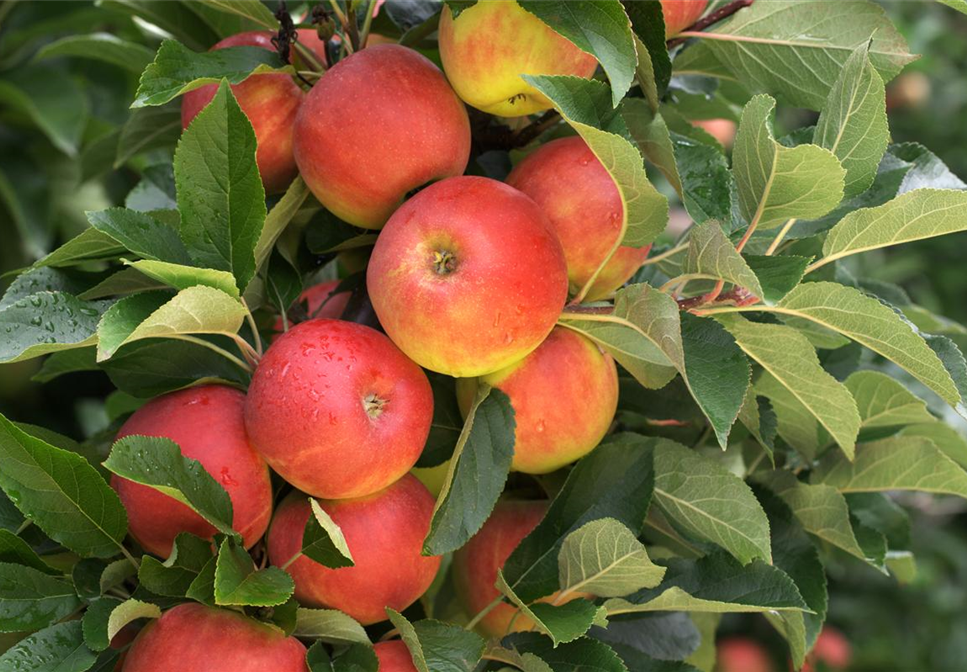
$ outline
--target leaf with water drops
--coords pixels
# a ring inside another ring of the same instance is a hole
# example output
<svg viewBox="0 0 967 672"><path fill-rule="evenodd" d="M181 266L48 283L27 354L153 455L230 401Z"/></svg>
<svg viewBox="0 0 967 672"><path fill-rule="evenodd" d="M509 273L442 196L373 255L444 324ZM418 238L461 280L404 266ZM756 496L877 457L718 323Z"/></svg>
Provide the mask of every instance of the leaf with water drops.
<svg viewBox="0 0 967 672"><path fill-rule="evenodd" d="M112 301L83 301L69 294L58 291L42 291L17 300L0 310L0 363L21 361L61 350L83 347L96 342L96 328L101 316L111 305Z"/></svg>

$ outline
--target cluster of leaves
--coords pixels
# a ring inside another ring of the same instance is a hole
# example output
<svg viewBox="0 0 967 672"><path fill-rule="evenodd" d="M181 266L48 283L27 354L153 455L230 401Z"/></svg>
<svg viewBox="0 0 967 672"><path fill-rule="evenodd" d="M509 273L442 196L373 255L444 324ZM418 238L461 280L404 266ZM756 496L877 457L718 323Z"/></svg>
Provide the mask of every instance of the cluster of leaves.
<svg viewBox="0 0 967 672"><path fill-rule="evenodd" d="M585 664L610 672L711 669L715 628L722 613L761 613L786 641L798 667L819 633L827 611L826 559L847 557L903 579L915 571L906 513L887 492L909 490L967 498L967 444L926 402L967 414L967 363L949 333L963 328L912 303L898 287L853 276L844 260L859 253L966 230L967 187L924 146L890 144L883 85L914 58L882 10L868 0L759 0L669 53L658 1L589 3L520 3L602 63L602 79L526 76L554 105L563 122L546 134L578 133L612 175L624 201L621 244L639 247L667 240L668 199L653 183L665 183L695 223L677 241L657 249L635 279L609 302L583 304L584 288L561 316L560 325L583 334L611 353L622 367L619 430L572 468L539 481L553 499L545 518L513 553L497 580L502 595L534 620L535 631L488 643L460 626L447 573L407 614L389 613L421 672L473 669L482 659L529 672L568 671ZM129 117L111 127L54 115L30 86L54 86L42 76L0 81L0 91L61 153L104 161L138 177L122 206L87 211L87 228L19 273L0 301L0 362L46 357L36 379L45 383L78 371L104 371L119 392L118 416L152 396L205 381L244 387L277 314L289 312L302 289L336 253L371 247L374 235L351 228L321 208L298 177L282 197L266 200L255 162L256 136L228 86L258 72L294 72L275 54L243 47L203 53L216 39L248 28L278 30L277 18L257 0L149 3L125 0L90 8L92 26L124 16L118 35L75 35L44 46L33 59L101 60L142 72ZM280 567L257 568L231 527L231 501L219 484L169 440L132 437L111 444L117 423L84 442L0 419L0 632L32 633L0 656L0 670L47 670L51 661L69 661L71 670L111 669L118 654L107 645L124 626L186 599L243 610L311 642L311 669L376 668L370 632L339 611L304 609L292 598L293 582ZM513 411L500 391L483 389L464 423L455 406L452 379L434 375L435 420L420 467L451 463L424 547L428 554L450 554L480 529L506 485L513 448ZM106 479L110 472L157 489L193 508L219 531L215 544L182 533L170 558L136 557L126 539L128 517ZM432 55L436 2L389 3L378 29ZM329 567L348 566L353 560L337 526L314 504L301 553ZM178 141L177 96L213 81L219 92ZM777 102L820 112L815 125L778 138L771 119ZM688 122L714 114L739 122L731 160L721 145ZM131 15L172 35L152 54ZM481 153L474 167L497 178L506 162ZM539 600L557 592L596 596L551 604ZM17 193L6 167L3 192Z"/></svg>

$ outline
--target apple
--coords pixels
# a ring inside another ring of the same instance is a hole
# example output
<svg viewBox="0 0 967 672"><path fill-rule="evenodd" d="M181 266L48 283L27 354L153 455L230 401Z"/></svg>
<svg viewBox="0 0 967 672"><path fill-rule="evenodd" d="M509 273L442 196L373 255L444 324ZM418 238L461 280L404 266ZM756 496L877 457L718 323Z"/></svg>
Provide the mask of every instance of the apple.
<svg viewBox="0 0 967 672"><path fill-rule="evenodd" d="M692 25L701 17L709 4L708 0L661 0L666 30L666 39L676 35Z"/></svg>
<svg viewBox="0 0 967 672"><path fill-rule="evenodd" d="M442 463L433 467L418 468L414 467L410 473L423 483L434 497L438 497L444 486L450 465L450 460L447 460Z"/></svg>
<svg viewBox="0 0 967 672"><path fill-rule="evenodd" d="M340 319L352 293L348 292L334 293L340 284L340 280L333 280L313 285L305 289L298 297L297 303L305 303L307 307L307 313L310 318L317 318ZM274 329L276 333L283 333L285 325L281 316L277 320Z"/></svg>
<svg viewBox="0 0 967 672"><path fill-rule="evenodd" d="M471 136L467 111L436 66L417 52L399 45L385 44L366 48L344 59L327 71L310 91L295 120L294 137L295 159L305 182L323 206L348 223L373 230L381 227L409 192L435 180L464 173L469 157Z"/></svg>
<svg viewBox="0 0 967 672"><path fill-rule="evenodd" d="M123 672L265 672L308 672L305 646L294 637L287 637L278 629L251 619L238 612L210 607L195 603L185 603L172 608L142 630L127 653Z"/></svg>
<svg viewBox="0 0 967 672"><path fill-rule="evenodd" d="M737 130L737 126L736 122L729 119L715 118L717 119L697 120L690 122L695 126L704 130L711 135L721 144L727 148L731 148L734 142Z"/></svg>
<svg viewBox="0 0 967 672"><path fill-rule="evenodd" d="M808 656L805 664L802 669L803 672L812 672L815 668L815 663L823 663L826 669L833 670L844 670L848 668L852 659L851 645L845 636L836 628L826 625L820 633L812 650Z"/></svg>
<svg viewBox="0 0 967 672"><path fill-rule="evenodd" d="M766 650L758 643L753 640L742 637L734 637L721 640L716 644L716 672L776 672L773 662Z"/></svg>
<svg viewBox="0 0 967 672"><path fill-rule="evenodd" d="M375 644L374 649L379 662L379 672L416 672L417 669L414 664L410 653L405 643L400 640L392 640Z"/></svg>
<svg viewBox="0 0 967 672"><path fill-rule="evenodd" d="M381 333L363 325L339 320L315 319L298 324L274 341L262 358L252 378L245 404L245 425L253 445L277 473L294 486L314 496L330 499L361 497L380 491L404 475L418 460L428 435L433 413L433 396L426 374Z"/></svg>
<svg viewBox="0 0 967 672"><path fill-rule="evenodd" d="M441 60L448 79L460 97L471 106L491 114L507 117L516 117L535 113L551 108L551 102L523 79L520 75L569 75L590 79L597 66L596 58L580 49L513 0L496 2L481 2L462 10L455 19L449 5L444 5L439 26L439 44Z"/></svg>
<svg viewBox="0 0 967 672"><path fill-rule="evenodd" d="M549 473L584 456L596 447L608 431L617 408L618 392L617 368L612 358L586 337L563 327L555 327L539 347L522 360L496 372L475 379L458 379L457 395L461 411L466 417L480 383L487 384L506 392L515 411L516 428L512 470L533 474Z"/></svg>
<svg viewBox="0 0 967 672"><path fill-rule="evenodd" d="M567 292L566 266L561 246L539 206L519 191L489 178L466 176L447 179L425 188L396 211L378 238L367 270L367 284L372 304L386 333L408 356L425 368L456 377L470 377L491 373L522 359L542 342L553 327L565 303Z"/></svg>
<svg viewBox="0 0 967 672"><path fill-rule="evenodd" d="M548 142L522 160L507 177L507 183L528 195L542 208L561 242L566 260L571 293L576 293L587 283L615 244L620 234L623 206L620 194L611 176L582 139L575 136ZM627 281L640 267L647 257L650 247L637 248L622 246L617 250L597 277L585 299L590 300L605 298Z"/></svg>
<svg viewBox="0 0 967 672"><path fill-rule="evenodd" d="M204 385L173 392L153 399L137 410L120 428L117 438L138 435L168 438L179 444L183 456L196 460L228 493L233 503L233 528L241 534L247 547L254 545L264 534L272 515L272 495L269 471L266 464L250 444L244 428L243 414L245 395L234 388L218 385ZM146 551L167 558L177 533L188 532L204 538L212 538L216 529L187 506L150 487L113 475L110 484L117 492L128 514L130 533Z"/></svg>
<svg viewBox="0 0 967 672"><path fill-rule="evenodd" d="M303 102L304 93L291 76L284 74L264 74L252 76L231 88L241 108L253 126L258 146L256 160L265 190L269 194L284 191L296 176L297 170L293 154L293 127L297 113ZM217 92L218 85L210 84L188 92L182 98L181 118L183 128L187 128L191 122L214 97ZM273 33L255 31L234 35L215 44L212 50L238 46L254 46L276 51L272 41Z"/></svg>
<svg viewBox="0 0 967 672"><path fill-rule="evenodd" d="M286 567L295 584L295 595L301 606L340 609L366 626L387 619L385 608L390 607L401 612L418 599L432 583L440 564L439 556L421 556L422 545L429 528L435 501L431 494L414 476L408 474L380 492L362 498L319 501L320 505L342 531L355 565L332 570L304 556L299 557ZM279 506L269 531L267 545L271 564L283 567L300 552L305 525L311 512L307 498L300 493L294 493Z"/></svg>

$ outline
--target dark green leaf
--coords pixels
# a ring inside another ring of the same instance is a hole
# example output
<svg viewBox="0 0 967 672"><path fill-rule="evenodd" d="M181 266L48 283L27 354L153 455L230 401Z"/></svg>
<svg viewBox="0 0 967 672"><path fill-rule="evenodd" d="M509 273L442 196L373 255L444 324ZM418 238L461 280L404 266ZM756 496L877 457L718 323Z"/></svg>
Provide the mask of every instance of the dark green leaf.
<svg viewBox="0 0 967 672"><path fill-rule="evenodd" d="M480 660L484 650L484 640L478 635L456 625L433 620L422 620L411 624L404 616L387 607L387 613L394 626L399 629L403 640L410 652L417 672L471 672Z"/></svg>
<svg viewBox="0 0 967 672"><path fill-rule="evenodd" d="M456 398L455 379L435 372L427 372L433 394L433 419L425 447L416 466L420 468L427 468L440 465L451 457L461 433L463 421Z"/></svg>
<svg viewBox="0 0 967 672"><path fill-rule="evenodd" d="M111 301L83 301L69 294L58 292L39 292L20 299L0 311L0 333L4 334L0 341L0 362L15 362L62 350L77 348L93 344L96 340L96 327L102 315L111 305Z"/></svg>
<svg viewBox="0 0 967 672"><path fill-rule="evenodd" d="M533 654L546 663L555 672L628 672L628 669L613 649L603 642L587 638L578 639L555 647L551 640L536 633L517 633L504 640L505 645L522 654Z"/></svg>
<svg viewBox="0 0 967 672"><path fill-rule="evenodd" d="M191 264L189 254L179 237L177 231L154 219L148 214L122 208L111 208L103 211L86 213L88 220L93 228L113 238L130 251L143 257L180 264Z"/></svg>
<svg viewBox="0 0 967 672"><path fill-rule="evenodd" d="M0 632L19 632L39 630L71 614L80 604L72 585L68 582L51 576L34 568L21 565L2 562L0 566Z"/></svg>
<svg viewBox="0 0 967 672"><path fill-rule="evenodd" d="M791 255L771 256L747 255L745 260L759 279L764 293L763 299L772 302L778 301L799 284L808 265L813 260L809 257L795 256Z"/></svg>
<svg viewBox="0 0 967 672"><path fill-rule="evenodd" d="M229 538L223 541L219 550L214 579L214 593L216 605L254 606L274 606L283 604L291 597L294 591L293 579L283 570L277 567L273 567L257 570L251 556L236 540Z"/></svg>
<svg viewBox="0 0 967 672"><path fill-rule="evenodd" d="M0 656L0 671L9 672L83 672L91 668L97 657L84 643L81 621L75 620L57 624L28 636Z"/></svg>
<svg viewBox="0 0 967 672"><path fill-rule="evenodd" d="M312 560L329 568L352 567L354 563L349 547L341 530L338 526L323 509L316 500L310 497L309 501L312 515L309 516L304 529L301 553Z"/></svg>
<svg viewBox="0 0 967 672"><path fill-rule="evenodd" d="M213 557L211 541L200 538L183 531L176 536L169 558L163 562L149 555L145 555L142 559L138 573L140 584L145 588L161 596L176 597L184 597L192 583Z"/></svg>

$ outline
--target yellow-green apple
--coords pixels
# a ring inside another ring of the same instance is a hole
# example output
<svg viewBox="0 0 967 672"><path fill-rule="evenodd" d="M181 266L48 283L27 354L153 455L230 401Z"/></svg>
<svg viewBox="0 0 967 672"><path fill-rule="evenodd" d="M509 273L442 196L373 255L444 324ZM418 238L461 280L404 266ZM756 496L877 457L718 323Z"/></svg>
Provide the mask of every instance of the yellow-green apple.
<svg viewBox="0 0 967 672"><path fill-rule="evenodd" d="M305 660L306 647L294 637L287 637L279 629L254 620L236 611L214 608L195 603L185 603L168 610L158 619L148 624L140 633L127 653L123 672L266 672L310 672Z"/></svg>
<svg viewBox="0 0 967 672"><path fill-rule="evenodd" d="M457 396L462 414L467 414L480 384L488 384L508 394L515 413L516 428L512 469L531 474L548 473L582 457L595 448L607 432L613 420L618 401L618 383L616 366L612 358L586 337L563 327L556 327L539 347L519 362L483 377L457 380Z"/></svg>
<svg viewBox="0 0 967 672"><path fill-rule="evenodd" d="M393 215L376 242L366 276L371 301L386 333L408 356L425 368L457 377L481 376L519 361L541 343L558 319L567 295L566 267L560 243L537 204L519 191L489 178L465 176L447 179L430 186L411 198Z"/></svg>
<svg viewBox="0 0 967 672"><path fill-rule="evenodd" d="M433 410L433 396L426 374L381 333L364 325L332 319L315 319L298 324L273 342L257 366L245 402L245 425L252 444L280 476L308 494L328 499L360 497L376 493L403 476L416 462L428 436Z"/></svg>
<svg viewBox="0 0 967 672"><path fill-rule="evenodd" d="M319 501L321 507L341 529L354 562L354 566L330 569L302 555L289 563L300 552L304 529L311 511L307 497L295 492L280 504L269 531L267 545L272 565L284 566L294 580L296 598L303 606L339 609L365 625L387 620L386 606L401 612L419 598L432 583L440 564L439 556L421 556L423 541L428 532L435 500L425 487L413 475L407 474L381 491L363 498Z"/></svg>
<svg viewBox="0 0 967 672"><path fill-rule="evenodd" d="M561 242L567 262L568 277L572 293L576 293L586 284L614 246L621 232L621 221L624 207L617 187L608 172L582 139L575 136L548 142L522 160L508 176L507 183L528 195L542 208ZM646 259L651 246L640 248L621 246L598 275L586 297L587 300L597 300L609 295L627 281Z"/></svg>
<svg viewBox="0 0 967 672"><path fill-rule="evenodd" d="M339 279L311 285L298 296L297 303L306 303L308 316L312 318L318 318L339 319L352 293L348 292L334 293L340 283ZM284 330L284 324L281 315L277 320L275 326L275 332L281 334Z"/></svg>
<svg viewBox="0 0 967 672"><path fill-rule="evenodd" d="M408 192L435 180L463 173L470 155L470 129L466 110L437 67L417 52L398 45L386 44L366 48L346 58L327 71L306 97L295 122L295 158L303 179L321 203L341 219L363 228L380 229Z"/></svg>
<svg viewBox="0 0 967 672"><path fill-rule="evenodd" d="M416 672L417 669L414 664L409 650L402 640L392 640L378 643L373 647L379 662L379 672Z"/></svg>
<svg viewBox="0 0 967 672"><path fill-rule="evenodd" d="M775 667L772 660L764 648L756 641L743 637L734 637L721 640L716 644L716 672L775 672Z"/></svg>
<svg viewBox="0 0 967 672"><path fill-rule="evenodd" d="M453 553L453 573L454 587L459 601L466 614L472 618L499 596L499 592L495 585L497 574L513 551L519 544L538 524L546 513L548 505L546 501L500 500L484 525L465 546ZM509 632L530 630L534 627L533 620L520 614L517 608L503 601L480 620L477 629L486 636L500 638ZM590 596L583 593L573 593L562 601ZM557 598L556 594L543 599L552 603Z"/></svg>
<svg viewBox="0 0 967 672"><path fill-rule="evenodd" d="M196 460L228 493L233 503L233 528L242 535L246 546L250 547L262 537L272 516L272 496L269 472L266 464L249 442L244 426L243 415L245 395L236 389L219 385L204 385L174 392L155 398L137 410L120 428L117 438L137 435L168 438L179 444L183 456ZM130 534L150 553L167 558L177 533L188 532L206 538L214 536L215 528L187 506L150 487L113 475L110 484L117 492L128 514Z"/></svg>
<svg viewBox="0 0 967 672"><path fill-rule="evenodd" d="M263 74L252 76L242 82L231 87L240 107L252 124L258 145L256 159L266 193L277 193L285 190L298 173L293 155L293 128L297 113L305 97L302 90L288 74ZM216 84L208 84L183 95L181 112L182 124L185 129L197 115L214 97L218 88ZM271 41L272 33L255 31L238 34L225 39L213 46L212 50L240 46L254 46L276 51Z"/></svg>
<svg viewBox="0 0 967 672"><path fill-rule="evenodd" d="M671 38L696 22L702 15L709 4L708 0L661 0L666 30L666 38Z"/></svg>
<svg viewBox="0 0 967 672"><path fill-rule="evenodd" d="M486 0L462 10L455 19L449 5L444 5L439 26L439 43L441 60L450 83L465 102L482 111L504 117L522 116L549 109L552 103L523 79L520 75L567 75L588 78L595 72L597 61L522 7L514 0Z"/></svg>
<svg viewBox="0 0 967 672"><path fill-rule="evenodd" d="M438 465L433 467L418 468L414 467L410 472L424 484L434 497L438 497L443 488L450 465L450 459Z"/></svg>

